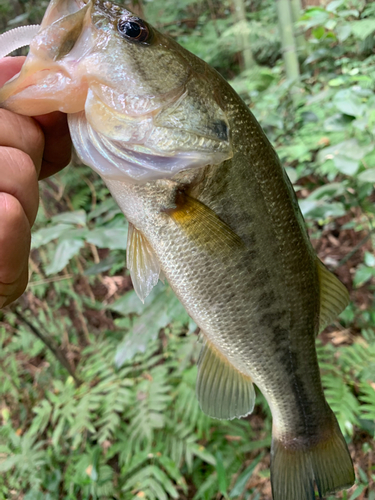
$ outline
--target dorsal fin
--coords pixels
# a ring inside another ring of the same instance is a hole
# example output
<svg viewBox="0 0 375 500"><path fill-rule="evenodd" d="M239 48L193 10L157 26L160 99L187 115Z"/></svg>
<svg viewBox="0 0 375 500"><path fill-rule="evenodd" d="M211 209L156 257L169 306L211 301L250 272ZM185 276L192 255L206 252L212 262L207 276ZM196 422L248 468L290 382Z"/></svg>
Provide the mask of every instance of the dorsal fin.
<svg viewBox="0 0 375 500"><path fill-rule="evenodd" d="M218 350L203 334L205 339L198 362L198 373L196 389L197 396L201 409L209 416L220 419L230 419L244 417L252 412L255 404L255 392L251 378L237 370Z"/></svg>
<svg viewBox="0 0 375 500"><path fill-rule="evenodd" d="M325 266L318 258L317 260L319 281L320 287L320 314L319 333L328 325L333 322L336 318L346 307L349 303L349 294L346 288Z"/></svg>
<svg viewBox="0 0 375 500"><path fill-rule="evenodd" d="M127 246L127 268L129 269L134 289L141 301L144 302L145 298L148 296L152 289L158 282L161 271L159 263L147 240L142 233L135 228L133 224L129 223Z"/></svg>

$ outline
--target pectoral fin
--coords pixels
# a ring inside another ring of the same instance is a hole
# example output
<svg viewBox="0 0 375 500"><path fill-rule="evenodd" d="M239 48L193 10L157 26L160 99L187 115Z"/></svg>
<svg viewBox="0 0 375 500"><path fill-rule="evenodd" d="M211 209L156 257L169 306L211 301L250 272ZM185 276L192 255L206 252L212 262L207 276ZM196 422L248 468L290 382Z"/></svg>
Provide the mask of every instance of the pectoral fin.
<svg viewBox="0 0 375 500"><path fill-rule="evenodd" d="M198 373L196 389L197 398L201 408L206 414L212 417L220 419L230 419L243 417L249 414L253 411L255 400L255 392L251 378L245 375L236 369L215 347L215 346L206 339L200 355L198 363Z"/></svg>
<svg viewBox="0 0 375 500"><path fill-rule="evenodd" d="M127 266L130 272L134 289L141 301L144 302L145 298L148 296L152 289L158 282L161 271L159 263L148 242L141 232L136 229L130 222L129 224L127 246Z"/></svg>
<svg viewBox="0 0 375 500"><path fill-rule="evenodd" d="M349 302L349 294L346 288L324 265L320 260L317 260L320 289L320 316L319 333L328 325L333 322L340 313L345 309Z"/></svg>
<svg viewBox="0 0 375 500"><path fill-rule="evenodd" d="M186 194L182 193L176 201L177 207L167 211L176 224L180 226L186 234L200 246L204 246L206 250L216 253L220 251L230 255L233 250L240 248L244 248L244 244L239 236L223 221L219 217L215 212L198 200L193 198Z"/></svg>

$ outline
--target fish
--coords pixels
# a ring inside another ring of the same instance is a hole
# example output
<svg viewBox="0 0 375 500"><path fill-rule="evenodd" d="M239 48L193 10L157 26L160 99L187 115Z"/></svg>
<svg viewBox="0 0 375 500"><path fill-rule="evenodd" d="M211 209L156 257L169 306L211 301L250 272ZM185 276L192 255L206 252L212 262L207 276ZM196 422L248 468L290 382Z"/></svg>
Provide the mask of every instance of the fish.
<svg viewBox="0 0 375 500"><path fill-rule="evenodd" d="M127 262L136 292L143 301L161 277L165 277L188 313L200 328L203 344L198 363L196 393L201 409L209 416L219 419L242 418L252 413L255 402L254 383L264 395L272 412L271 483L274 500L313 500L317 489L319 497L351 486L355 478L351 457L335 416L324 396L315 346L316 335L348 305L348 291L319 259L312 248L294 191L274 149L248 107L228 84L213 68L122 6L103 0L51 0L40 26L30 42L30 52L20 72L0 89L0 106L14 112L31 116L59 110L66 113L74 146L81 160L99 173L129 222Z"/></svg>

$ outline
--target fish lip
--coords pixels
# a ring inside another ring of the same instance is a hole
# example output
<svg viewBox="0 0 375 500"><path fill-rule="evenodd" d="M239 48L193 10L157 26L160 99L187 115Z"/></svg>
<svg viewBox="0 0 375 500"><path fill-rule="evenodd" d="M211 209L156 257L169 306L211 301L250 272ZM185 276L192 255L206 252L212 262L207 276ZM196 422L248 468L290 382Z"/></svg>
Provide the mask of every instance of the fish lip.
<svg viewBox="0 0 375 500"><path fill-rule="evenodd" d="M61 66L58 72L48 67L36 71L36 72L31 74L24 82L20 82L20 85L16 88L11 97L15 96L28 89L35 86L37 84L43 84L43 80L47 77L53 72L54 76L58 77L61 75L66 78L71 79L69 73ZM12 83L12 79L5 83ZM43 75L44 72L47 75ZM31 78L33 81L29 81ZM34 79L37 78L37 80Z"/></svg>
<svg viewBox="0 0 375 500"><path fill-rule="evenodd" d="M58 110L65 112L77 112L84 109L87 94L88 84L86 78L81 78L78 84L73 80L69 70L59 65L54 68L52 64L45 68L38 68L34 72L31 65L30 74L26 74L24 79L17 79L9 81L0 91L0 106L11 111L31 116L42 114ZM74 94L74 100L64 98L68 88L73 86L80 90ZM46 92L46 87L51 90Z"/></svg>
<svg viewBox="0 0 375 500"><path fill-rule="evenodd" d="M79 27L78 39L87 30L92 29L90 12L93 0L52 0L43 19L39 32L30 43L30 52L20 73L4 84L0 91L0 106L18 113L30 115L58 110L66 112L77 112L84 109L88 85L84 76L76 72L76 68L79 64L81 59L74 55L66 60L63 53L61 59L57 47L64 44L66 36L70 29L74 30L75 26ZM71 106L65 94L73 92L74 96ZM44 112L39 112L38 104ZM87 51L83 56L87 56Z"/></svg>

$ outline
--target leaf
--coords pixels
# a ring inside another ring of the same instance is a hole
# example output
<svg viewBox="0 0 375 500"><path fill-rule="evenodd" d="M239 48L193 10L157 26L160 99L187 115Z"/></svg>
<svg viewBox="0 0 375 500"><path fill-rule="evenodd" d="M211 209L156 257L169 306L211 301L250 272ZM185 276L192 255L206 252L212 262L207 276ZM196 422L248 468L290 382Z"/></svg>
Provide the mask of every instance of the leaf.
<svg viewBox="0 0 375 500"><path fill-rule="evenodd" d="M361 481L367 485L368 485L368 479L365 472L364 472L362 468L358 465L357 470L360 477Z"/></svg>
<svg viewBox="0 0 375 500"><path fill-rule="evenodd" d="M225 496L226 494L228 485L226 476L226 472L223 461L221 452L217 452L216 457L216 468L218 480L218 487L221 494Z"/></svg>
<svg viewBox="0 0 375 500"><path fill-rule="evenodd" d="M336 34L338 39L341 43L345 41L349 37L352 32L352 23L348 23L340 26L337 26L336 30Z"/></svg>
<svg viewBox="0 0 375 500"><path fill-rule="evenodd" d="M371 267L375 267L375 255L369 252L365 252L364 261L367 266Z"/></svg>
<svg viewBox="0 0 375 500"><path fill-rule="evenodd" d="M168 473L177 483L181 483L182 486L184 486L181 480L182 478L181 473L175 462L168 457L164 455L159 455L161 456L157 456L157 458L160 463L165 469Z"/></svg>
<svg viewBox="0 0 375 500"><path fill-rule="evenodd" d="M302 23L303 21L303 26L305 30L307 30L316 26L320 26L325 24L329 19L330 14L322 8L318 7L314 7L306 10L305 14L301 18Z"/></svg>
<svg viewBox="0 0 375 500"><path fill-rule="evenodd" d="M142 315L134 320L133 325L132 332L127 334L123 342L118 346L115 356L115 362L117 367L121 367L126 362L133 358L137 352L145 352L148 343L156 339L160 329L166 326L173 321L179 320L184 323L188 323L188 316L183 307L171 289L159 283L145 300L144 305L138 309Z"/></svg>
<svg viewBox="0 0 375 500"><path fill-rule="evenodd" d="M357 269L354 278L353 282L354 286L358 287L362 286L365 282L371 279L374 275L375 274L372 268L366 266L362 264L360 264Z"/></svg>
<svg viewBox="0 0 375 500"><path fill-rule="evenodd" d="M299 201L300 208L302 213L306 218L319 219L325 219L331 217L335 218L344 216L346 212L345 208L343 204L338 202L329 203L319 200L311 200L307 199Z"/></svg>
<svg viewBox="0 0 375 500"><path fill-rule="evenodd" d="M156 480L158 480L163 487L171 497L176 499L180 496L179 495L176 489L168 477L165 473L165 472L155 465L153 466L152 467L152 473Z"/></svg>
<svg viewBox="0 0 375 500"><path fill-rule="evenodd" d="M260 454L238 477L234 486L229 495L230 498L234 498L243 494L244 490L249 479L251 477L256 466L260 461L264 454Z"/></svg>
<svg viewBox="0 0 375 500"><path fill-rule="evenodd" d="M115 201L112 197L109 197L109 198L97 205L88 215L88 220L93 220L91 219L97 218L110 210L116 209L120 214L120 210L117 205Z"/></svg>
<svg viewBox="0 0 375 500"><path fill-rule="evenodd" d="M370 168L358 174L357 179L363 182L366 182L375 183L375 168Z"/></svg>
<svg viewBox="0 0 375 500"><path fill-rule="evenodd" d="M52 410L51 404L46 400L42 400L39 406L35 407L33 410L36 416L34 418L31 426L29 430L29 434L31 435L37 434L41 435L44 431L49 422Z"/></svg>
<svg viewBox="0 0 375 500"><path fill-rule="evenodd" d="M332 79L328 82L329 86L334 87L340 86L344 84L345 83L345 79L344 78L340 76Z"/></svg>
<svg viewBox="0 0 375 500"><path fill-rule="evenodd" d="M50 242L51 241L60 237L67 231L72 229L72 225L68 224L58 224L56 225L52 225L49 227L43 228L33 233L32 234L32 240L31 247L32 249L37 248Z"/></svg>
<svg viewBox="0 0 375 500"><path fill-rule="evenodd" d="M89 267L84 271L84 275L87 276L96 275L102 273L111 269L115 265L123 264L125 267L125 259L123 254L119 255L112 254L107 257L99 262L99 263Z"/></svg>
<svg viewBox="0 0 375 500"><path fill-rule="evenodd" d="M324 27L323 26L319 26L312 30L312 35L318 40L322 38L325 34L326 32Z"/></svg>
<svg viewBox="0 0 375 500"><path fill-rule="evenodd" d="M285 169L288 176L292 184L293 184L297 181L298 177L298 175L296 171L296 169L290 167L286 167Z"/></svg>
<svg viewBox="0 0 375 500"><path fill-rule="evenodd" d="M316 189L308 196L307 200L321 200L333 198L344 194L345 189L342 183L336 182L332 182L334 183L329 183L319 187Z"/></svg>
<svg viewBox="0 0 375 500"><path fill-rule="evenodd" d="M84 226L86 225L86 212L82 210L78 210L80 211L67 212L61 213L55 216L50 219L54 222L73 224Z"/></svg>
<svg viewBox="0 0 375 500"><path fill-rule="evenodd" d="M338 154L340 155L335 156L333 160L335 167L342 173L346 175L351 176L355 175L359 168L360 164L359 160L356 160L348 157L344 155Z"/></svg>
<svg viewBox="0 0 375 500"><path fill-rule="evenodd" d="M216 465L216 461L215 457L202 446L197 444L198 443L193 443L189 444L189 450L195 455L202 459L203 461L208 463L212 465Z"/></svg>
<svg viewBox="0 0 375 500"><path fill-rule="evenodd" d="M40 491L31 490L27 492L23 498L23 500L46 500L46 496Z"/></svg>
<svg viewBox="0 0 375 500"><path fill-rule="evenodd" d="M56 249L53 260L50 264L45 267L45 272L47 276L54 274L56 274L66 267L71 258L78 254L80 250L84 245L84 241L81 239L65 239L59 243Z"/></svg>
<svg viewBox="0 0 375 500"><path fill-rule="evenodd" d="M105 227L100 227L95 229L91 231L87 234L86 239L89 243L93 244L100 248L108 248L112 250L118 249L125 250L127 241L127 235L128 231L127 226L123 227L115 227L111 228Z"/></svg>
<svg viewBox="0 0 375 500"><path fill-rule="evenodd" d="M13 25L22 23L27 20L29 16L29 12L25 12L25 13L19 15L9 21L8 21L7 25L9 26L13 26Z"/></svg>
<svg viewBox="0 0 375 500"><path fill-rule="evenodd" d="M215 494L217 490L216 491L216 485L217 481L216 474L210 474L206 480L200 485L198 490L193 498L193 500L206 500L209 498L213 498L212 495L208 496L206 492L209 492L212 487L215 487Z"/></svg>
<svg viewBox="0 0 375 500"><path fill-rule="evenodd" d="M352 123L353 121L353 117L344 114L344 115L340 113L337 113L327 118L324 122L324 130L328 132L338 132L342 131L347 130L348 125Z"/></svg>
<svg viewBox="0 0 375 500"><path fill-rule="evenodd" d="M350 497L349 500L354 500L360 496L366 487L366 485L362 485L364 484L357 486L357 487L354 492Z"/></svg>
<svg viewBox="0 0 375 500"><path fill-rule="evenodd" d="M345 114L350 116L359 117L363 115L366 109L359 96L351 89L344 89L337 92L333 100L338 110Z"/></svg>
<svg viewBox="0 0 375 500"><path fill-rule="evenodd" d="M363 40L373 33L375 30L375 19L364 19L357 21L353 21L351 24L351 29L354 36L361 40Z"/></svg>
<svg viewBox="0 0 375 500"><path fill-rule="evenodd" d="M321 164L325 161L329 159L333 160L337 156L343 156L350 159L355 160L361 160L370 152L374 149L374 144L360 144L357 139L353 138L348 140L347 140L320 150L318 154L318 160Z"/></svg>
<svg viewBox="0 0 375 500"><path fill-rule="evenodd" d="M334 0L330 2L327 4L326 9L328 12L336 12L338 8L339 7L344 4L345 0Z"/></svg>
<svg viewBox="0 0 375 500"><path fill-rule="evenodd" d="M134 290L129 291L124 295L118 299L112 304L108 306L109 309L115 312L124 316L134 313L140 315L145 309L154 299L154 295L160 293L160 289L156 286L145 300L145 304L142 303L139 298L136 294Z"/></svg>

